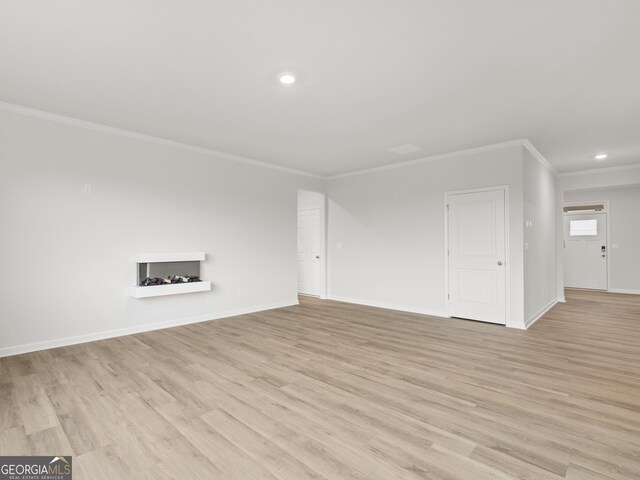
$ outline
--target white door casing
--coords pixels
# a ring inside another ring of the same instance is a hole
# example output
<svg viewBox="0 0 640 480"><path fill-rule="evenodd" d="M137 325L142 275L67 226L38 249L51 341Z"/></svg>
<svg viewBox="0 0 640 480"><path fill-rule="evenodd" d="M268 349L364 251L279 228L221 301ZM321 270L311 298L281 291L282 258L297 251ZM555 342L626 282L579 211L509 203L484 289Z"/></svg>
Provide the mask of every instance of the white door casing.
<svg viewBox="0 0 640 480"><path fill-rule="evenodd" d="M505 193L503 189L451 194L447 196L448 222L447 240L448 276L448 307L450 316L506 325L507 299L506 277L507 273L506 242Z"/></svg>
<svg viewBox="0 0 640 480"><path fill-rule="evenodd" d="M608 288L608 258L609 252L607 240L607 213L595 213L591 214L564 214L564 281L565 287L605 290Z"/></svg>
<svg viewBox="0 0 640 480"><path fill-rule="evenodd" d="M320 296L320 209L298 210L298 292L307 295Z"/></svg>

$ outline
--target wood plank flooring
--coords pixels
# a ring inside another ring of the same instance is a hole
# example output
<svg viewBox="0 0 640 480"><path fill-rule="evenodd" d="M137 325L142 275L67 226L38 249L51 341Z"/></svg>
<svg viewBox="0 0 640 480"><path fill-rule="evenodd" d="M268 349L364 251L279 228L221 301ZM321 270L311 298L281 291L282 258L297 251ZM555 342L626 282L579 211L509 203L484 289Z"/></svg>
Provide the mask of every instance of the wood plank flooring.
<svg viewBox="0 0 640 480"><path fill-rule="evenodd" d="M526 332L476 322L435 318L327 301L304 299L299 306L0 359L0 455L74 455L75 479L255 479L276 480L331 479L600 480L640 478L640 296L567 291L567 303L558 305Z"/></svg>

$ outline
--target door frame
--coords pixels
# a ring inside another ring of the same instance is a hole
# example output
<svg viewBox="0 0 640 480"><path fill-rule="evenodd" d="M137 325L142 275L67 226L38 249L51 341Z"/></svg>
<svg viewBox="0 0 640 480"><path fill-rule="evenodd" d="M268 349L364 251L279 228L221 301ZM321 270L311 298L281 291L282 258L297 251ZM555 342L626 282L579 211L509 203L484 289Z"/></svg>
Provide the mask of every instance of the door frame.
<svg viewBox="0 0 640 480"><path fill-rule="evenodd" d="M297 209L296 218L297 223L297 213L307 211L319 211L319 226L318 233L319 237L318 241L320 258L318 272L319 295L317 297L313 295L303 294L299 292L296 294L310 296L316 298L323 299L327 299L326 276L327 259L326 250L326 213L325 202L321 206L308 208L301 208ZM296 292L298 289L298 284L296 284ZM296 233L298 227L296 222Z"/></svg>
<svg viewBox="0 0 640 480"><path fill-rule="evenodd" d="M511 267L510 242L510 229L509 188L508 184L493 186L451 191L444 191L443 213L444 217L444 248L445 276L444 280L445 284L445 291L444 295L445 305L445 313L446 317L451 318L450 311L449 298L450 294L449 289L449 257L448 252L449 243L448 227L449 229L448 196L470 193L477 193L491 191L503 191L505 204L505 263L506 261L505 278L505 326L510 325L511 311Z"/></svg>
<svg viewBox="0 0 640 480"><path fill-rule="evenodd" d="M612 253L611 242L610 215L610 200L589 200L591 201L569 202L563 202L562 207L586 205L595 205L600 204L604 205L604 209L600 211L580 211L568 213L562 212L562 235L563 251L562 259L564 263L565 246L564 227L564 218L568 215L591 215L600 213L604 213L606 216L606 230L607 252L607 269L606 287L605 291L609 292L611 287L612 270L611 251ZM563 287L564 285L564 268L563 266ZM566 286L563 288L572 288Z"/></svg>

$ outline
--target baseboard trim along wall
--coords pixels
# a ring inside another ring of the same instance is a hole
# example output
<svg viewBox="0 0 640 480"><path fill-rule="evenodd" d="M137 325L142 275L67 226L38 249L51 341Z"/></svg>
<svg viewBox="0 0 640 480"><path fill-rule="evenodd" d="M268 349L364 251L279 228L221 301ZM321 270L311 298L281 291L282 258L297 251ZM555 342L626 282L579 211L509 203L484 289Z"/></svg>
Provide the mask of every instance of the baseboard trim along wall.
<svg viewBox="0 0 640 480"><path fill-rule="evenodd" d="M239 309L195 316L161 322L145 324L126 328L110 330L87 334L50 340L8 347L0 348L0 358L4 357L84 343L151 331L208 321L217 320L247 314L270 310L297 305L300 303L296 300L255 306Z"/></svg>
<svg viewBox="0 0 640 480"><path fill-rule="evenodd" d="M340 296L328 295L326 299L330 300L348 303L392 310L426 315L444 318L448 318L444 311L438 311L418 309L408 307L400 305L386 303Z"/></svg>
<svg viewBox="0 0 640 480"><path fill-rule="evenodd" d="M613 293L627 294L640 295L640 290L617 289L616 289L609 289L608 292Z"/></svg>
<svg viewBox="0 0 640 480"><path fill-rule="evenodd" d="M563 303L566 301L563 299L556 298L549 303L536 313L529 319L525 323L525 329L527 329L531 326L559 302Z"/></svg>

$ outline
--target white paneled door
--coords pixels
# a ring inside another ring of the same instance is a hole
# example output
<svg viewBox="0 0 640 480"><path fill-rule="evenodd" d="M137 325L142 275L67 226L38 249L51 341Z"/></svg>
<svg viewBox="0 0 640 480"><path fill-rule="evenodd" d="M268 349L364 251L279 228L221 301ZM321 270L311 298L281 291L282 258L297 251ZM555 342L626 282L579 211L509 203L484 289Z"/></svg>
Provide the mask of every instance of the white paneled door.
<svg viewBox="0 0 640 480"><path fill-rule="evenodd" d="M469 193L447 195L448 214L448 299L450 316L506 325L506 243L505 190L492 190Z"/></svg>
<svg viewBox="0 0 640 480"><path fill-rule="evenodd" d="M298 292L307 295L319 296L320 294L320 229L320 209L298 210Z"/></svg>
<svg viewBox="0 0 640 480"><path fill-rule="evenodd" d="M564 216L564 271L565 287L607 290L607 264L608 258L606 213L595 213L593 214L573 214Z"/></svg>

